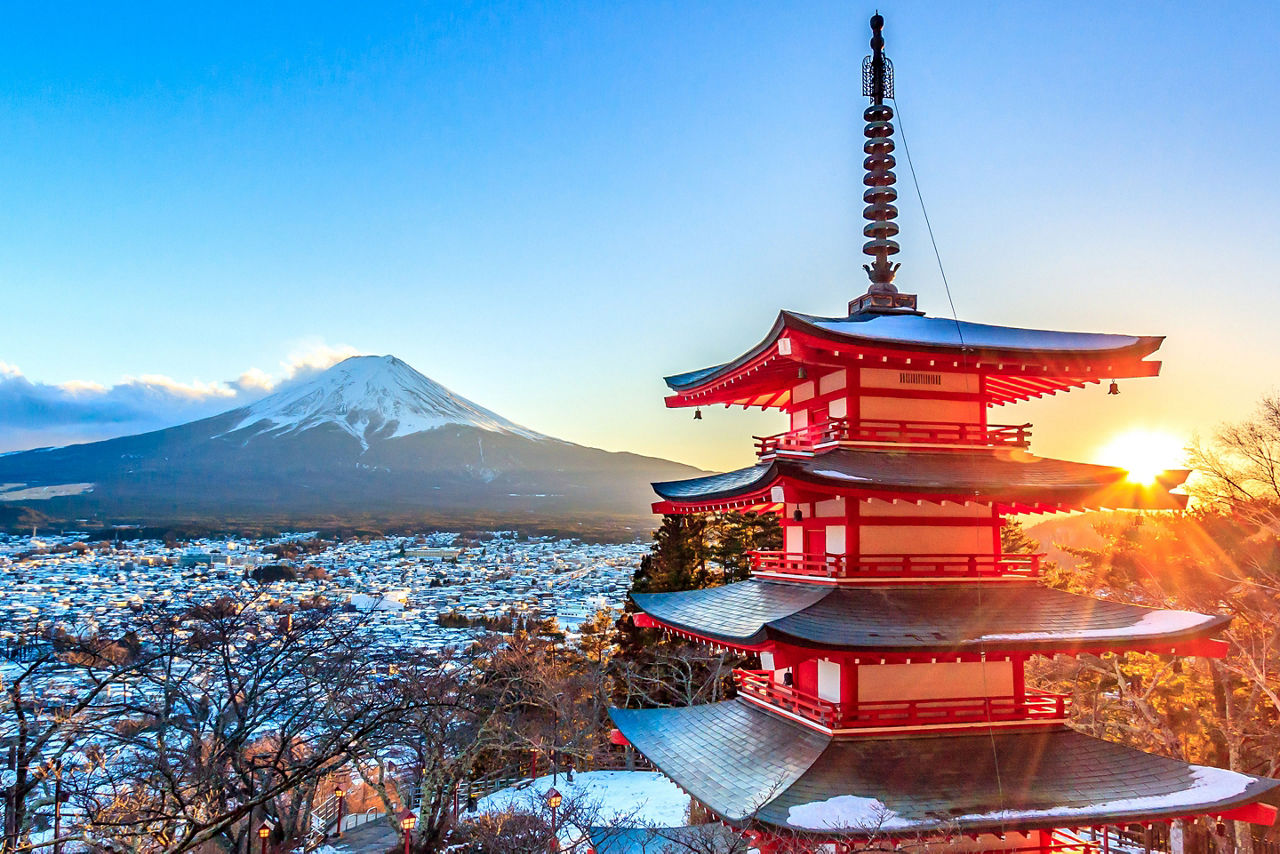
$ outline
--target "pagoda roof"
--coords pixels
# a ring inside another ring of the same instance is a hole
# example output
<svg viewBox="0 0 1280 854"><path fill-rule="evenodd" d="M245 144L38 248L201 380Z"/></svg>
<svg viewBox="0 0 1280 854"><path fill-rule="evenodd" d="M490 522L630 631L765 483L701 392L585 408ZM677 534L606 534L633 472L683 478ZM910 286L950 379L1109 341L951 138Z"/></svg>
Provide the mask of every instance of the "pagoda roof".
<svg viewBox="0 0 1280 854"><path fill-rule="evenodd" d="M990 402L1001 403L1048 394L1108 378L1151 376L1158 372L1159 363L1141 361L1160 347L1164 337L1097 333L1082 333L1007 327L911 314L858 313L845 317L825 317L782 311L763 341L732 361L664 378L676 395L668 399L668 405L693 405L717 402L751 405L785 405L785 400L760 401L759 395L794 377L795 364L804 362L806 353L824 362L842 354L846 360L869 353L909 357L913 354L933 357L945 367L963 367L1010 378L988 384Z"/></svg>
<svg viewBox="0 0 1280 854"><path fill-rule="evenodd" d="M1170 472L1159 484L1149 487L1128 482L1125 469L1038 457L1017 448L977 448L942 451L836 448L808 458L782 458L727 473L653 484L654 491L668 503L655 506L659 512L699 512L721 506L779 502L771 489L782 481L798 490L813 486L823 495L837 494L998 502L1018 512L1029 512L1039 504L1054 509L1100 508L1171 509L1185 506L1185 497L1168 493L1181 483L1187 474ZM798 500L788 493L787 501Z"/></svg>
<svg viewBox="0 0 1280 854"><path fill-rule="evenodd" d="M985 732L979 735L919 735L887 737L835 738L739 700L690 707L609 711L622 734L666 775L726 821L740 826L757 822L803 834L853 837L1016 831L1230 813L1262 800L1273 801L1280 781L1182 762L1103 741L1065 728Z"/></svg>
<svg viewBox="0 0 1280 854"><path fill-rule="evenodd" d="M1198 643L1225 628L1232 618L1173 610L1161 610L1085 597L1022 581L993 585L955 583L840 586L753 579L722 586L670 593L632 594L636 605L661 625L713 643L745 649L759 649L778 644L813 649L935 655L1011 651L1043 653L1119 649L1162 650L1198 647Z"/></svg>

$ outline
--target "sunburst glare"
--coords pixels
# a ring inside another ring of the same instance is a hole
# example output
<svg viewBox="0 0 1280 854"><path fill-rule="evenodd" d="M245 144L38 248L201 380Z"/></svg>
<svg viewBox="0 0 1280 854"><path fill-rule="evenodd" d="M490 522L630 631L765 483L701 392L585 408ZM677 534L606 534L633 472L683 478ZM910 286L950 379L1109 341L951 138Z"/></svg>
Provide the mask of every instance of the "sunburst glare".
<svg viewBox="0 0 1280 854"><path fill-rule="evenodd" d="M1124 468L1128 471L1127 479L1134 483L1151 484L1162 471L1185 465L1185 438L1161 430L1135 429L1116 436L1099 451L1096 458L1099 463Z"/></svg>

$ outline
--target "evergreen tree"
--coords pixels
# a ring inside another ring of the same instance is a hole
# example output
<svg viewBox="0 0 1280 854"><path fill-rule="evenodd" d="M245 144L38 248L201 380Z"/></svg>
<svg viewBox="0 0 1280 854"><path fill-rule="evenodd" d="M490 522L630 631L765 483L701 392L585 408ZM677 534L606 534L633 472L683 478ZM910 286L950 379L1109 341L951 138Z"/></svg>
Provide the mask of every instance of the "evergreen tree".
<svg viewBox="0 0 1280 854"><path fill-rule="evenodd" d="M773 515L735 512L716 516L665 516L654 536L654 545L633 577L632 593L656 593L700 589L743 580L750 574L749 550L776 550L782 546L781 526ZM659 630L637 628L633 618L638 609L629 600L615 628L614 640L617 650L611 668L615 700L625 705L679 705L723 699L731 690L731 668L747 662L741 657L725 653L711 654L705 646L668 637Z"/></svg>
<svg viewBox="0 0 1280 854"><path fill-rule="evenodd" d="M712 517L709 527L707 549L709 558L720 567L722 583L730 583L747 579L751 573L751 564L749 552L779 550L782 544L782 529L776 515L733 512Z"/></svg>
<svg viewBox="0 0 1280 854"><path fill-rule="evenodd" d="M654 543L649 554L642 559L640 567L633 577L631 593L648 593L698 589L708 586L706 535L707 525L706 518L701 516L665 515L658 529L653 535Z"/></svg>
<svg viewBox="0 0 1280 854"><path fill-rule="evenodd" d="M781 526L774 515L732 512L713 516L666 515L654 536L654 545L633 577L632 593L670 592L711 587L746 579L750 574L751 565L748 553L754 550L778 550L782 542Z"/></svg>

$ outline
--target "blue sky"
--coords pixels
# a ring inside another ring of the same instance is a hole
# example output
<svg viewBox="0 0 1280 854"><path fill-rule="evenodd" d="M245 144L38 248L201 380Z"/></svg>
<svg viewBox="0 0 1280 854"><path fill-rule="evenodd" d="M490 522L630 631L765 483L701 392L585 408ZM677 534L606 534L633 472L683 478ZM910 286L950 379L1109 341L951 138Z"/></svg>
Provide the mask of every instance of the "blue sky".
<svg viewBox="0 0 1280 854"><path fill-rule="evenodd" d="M861 290L859 72L872 7L845 3L308 4L253 4L6 4L0 15L0 341L0 380L150 389L157 417L170 417L165 389L213 408L241 393L235 381L252 368L276 381L328 352L393 353L462 394L534 429L583 443L663 455L714 468L749 462L750 433L781 429L777 416L711 413L701 422L663 408L660 376L727 359L759 340L779 307L834 315ZM1090 458L1112 434L1139 424L1185 435L1246 415L1280 368L1274 318L1280 315L1280 65L1273 60L1280 15L1271 4L1116 4L893 2L882 4L904 125L961 317L986 322L1168 335L1163 379L1128 383L1118 399L1096 390L1010 410L1008 419L1038 421L1036 451ZM899 282L933 315L949 311L917 203L904 191ZM0 401L0 447L110 433L82 411L71 424Z"/></svg>

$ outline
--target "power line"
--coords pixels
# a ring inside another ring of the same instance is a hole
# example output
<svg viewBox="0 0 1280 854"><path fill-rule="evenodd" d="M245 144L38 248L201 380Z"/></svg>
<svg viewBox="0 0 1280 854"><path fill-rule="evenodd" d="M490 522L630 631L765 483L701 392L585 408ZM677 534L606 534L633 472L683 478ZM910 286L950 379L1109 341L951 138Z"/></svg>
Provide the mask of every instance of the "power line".
<svg viewBox="0 0 1280 854"><path fill-rule="evenodd" d="M898 129L902 142L913 184L928 232L955 326L960 347L967 392L972 390L969 386L969 353L965 344L963 328L959 320L951 290L911 155L902 117L900 104L894 96L892 100L898 124ZM1000 766L1000 759L994 731L994 724L989 717L987 730L992 754L994 771L1000 803L1003 810L1006 803ZM982 682L984 695L990 697L990 691L987 675L987 653L985 642L980 641ZM979 583L977 587L978 611L982 610L983 585ZM975 527L975 552L978 547L978 531ZM983 402L979 400L979 406L984 406Z"/></svg>

